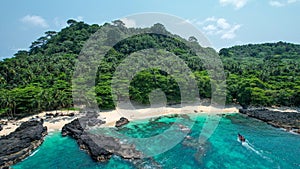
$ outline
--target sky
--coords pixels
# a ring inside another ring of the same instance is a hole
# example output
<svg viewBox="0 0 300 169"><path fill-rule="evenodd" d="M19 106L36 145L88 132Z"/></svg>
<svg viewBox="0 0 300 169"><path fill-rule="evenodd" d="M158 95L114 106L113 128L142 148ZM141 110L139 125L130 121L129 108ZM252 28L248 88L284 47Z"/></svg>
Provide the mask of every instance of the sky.
<svg viewBox="0 0 300 169"><path fill-rule="evenodd" d="M53 30L58 31L67 26L65 22L69 19L73 19L91 24L100 24L135 14L139 13L156 12L172 15L180 18L195 26L198 30L202 32L216 50L226 47L245 44L254 43L274 42L281 41L300 44L300 19L299 15L300 5L300 0L189 0L185 1L181 0L91 0L87 1L79 0L53 0L49 1L41 0L28 0L24 1L12 0L2 0L0 3L0 60L4 58L11 57L19 50L27 50L31 43L43 35L45 31Z"/></svg>

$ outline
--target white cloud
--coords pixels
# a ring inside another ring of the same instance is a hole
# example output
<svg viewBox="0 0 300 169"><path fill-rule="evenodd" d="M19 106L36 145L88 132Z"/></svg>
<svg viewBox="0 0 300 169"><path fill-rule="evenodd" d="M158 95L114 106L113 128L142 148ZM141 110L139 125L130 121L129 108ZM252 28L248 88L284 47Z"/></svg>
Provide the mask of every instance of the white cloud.
<svg viewBox="0 0 300 169"><path fill-rule="evenodd" d="M247 4L248 0L219 0L219 3L223 6L232 5L236 8L234 9L239 9L243 7Z"/></svg>
<svg viewBox="0 0 300 169"><path fill-rule="evenodd" d="M135 20L126 18L121 18L123 19L120 19L125 25L127 28L134 27L136 27L137 26Z"/></svg>
<svg viewBox="0 0 300 169"><path fill-rule="evenodd" d="M272 1L274 0L270 1L269 0L269 4L272 6L277 7L281 7L287 5L285 3L277 1Z"/></svg>
<svg viewBox="0 0 300 169"><path fill-rule="evenodd" d="M230 23L224 18L209 17L210 18L206 18L204 21L200 22L196 22L197 25L201 26L204 33L208 35L214 36L218 36L222 39L234 39L236 36L236 32L240 29L241 25L239 24L232 24Z"/></svg>
<svg viewBox="0 0 300 169"><path fill-rule="evenodd" d="M203 26L203 30L208 31L213 31L217 30L217 27L215 25L209 24L211 25L208 25L204 27Z"/></svg>
<svg viewBox="0 0 300 169"><path fill-rule="evenodd" d="M74 19L77 21L83 21L84 17L82 16L78 16L78 17Z"/></svg>
<svg viewBox="0 0 300 169"><path fill-rule="evenodd" d="M204 22L214 21L218 20L214 17L215 16L206 18Z"/></svg>
<svg viewBox="0 0 300 169"><path fill-rule="evenodd" d="M290 4L300 1L298 0L288 0L287 3Z"/></svg>
<svg viewBox="0 0 300 169"><path fill-rule="evenodd" d="M224 18L221 18L217 20L217 25L222 29L226 29L230 28L230 24L228 23L227 22Z"/></svg>
<svg viewBox="0 0 300 169"><path fill-rule="evenodd" d="M31 15L27 15L25 16L20 20L24 23L29 24L31 25L40 27L45 28L49 27L45 19L44 20L41 16Z"/></svg>
<svg viewBox="0 0 300 169"><path fill-rule="evenodd" d="M234 26L229 29L229 30L224 32L221 37L221 39L234 39L236 37L236 33L235 32L242 26L240 25L234 25Z"/></svg>
<svg viewBox="0 0 300 169"><path fill-rule="evenodd" d="M283 7L288 5L291 4L298 2L300 1L298 0L270 0L269 3L271 6L276 7Z"/></svg>

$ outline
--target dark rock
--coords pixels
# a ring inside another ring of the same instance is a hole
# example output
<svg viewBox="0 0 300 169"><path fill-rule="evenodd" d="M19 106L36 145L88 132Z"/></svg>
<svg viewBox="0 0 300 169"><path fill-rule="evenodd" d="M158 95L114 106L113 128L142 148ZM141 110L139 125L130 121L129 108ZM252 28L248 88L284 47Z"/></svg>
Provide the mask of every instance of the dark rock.
<svg viewBox="0 0 300 169"><path fill-rule="evenodd" d="M75 115L74 113L70 113L68 114L67 115L67 116L72 117L76 116Z"/></svg>
<svg viewBox="0 0 300 169"><path fill-rule="evenodd" d="M7 125L8 123L8 121L0 121L0 125Z"/></svg>
<svg viewBox="0 0 300 169"><path fill-rule="evenodd" d="M14 164L20 161L30 155L31 152L35 150L38 146L42 144L44 137L47 133L47 128L43 126L43 122L37 119L36 120L28 121L23 123L13 132L6 136L4 136L0 137L0 168L4 168Z"/></svg>
<svg viewBox="0 0 300 169"><path fill-rule="evenodd" d="M261 108L257 109L239 109L239 111L240 113L248 115L250 117L252 117L263 121L275 127L282 128L286 129L288 131L292 129L293 128L300 128L300 113L294 112L285 112L269 110L265 108Z"/></svg>
<svg viewBox="0 0 300 169"><path fill-rule="evenodd" d="M73 113L66 113L68 114L60 113L54 113L56 114L50 113L46 113L45 117L46 115L46 119L47 118L55 117L62 116L74 117L76 115Z"/></svg>
<svg viewBox="0 0 300 169"><path fill-rule="evenodd" d="M105 121L103 121L99 119L97 119L97 116L93 115L89 115L91 116L85 116L78 119L78 118L74 120L70 123L65 125L62 129L62 136L66 136L68 135L76 139L78 139L82 134L85 128L90 127L97 126L101 126L99 125L105 124Z"/></svg>
<svg viewBox="0 0 300 169"><path fill-rule="evenodd" d="M87 117L82 118L73 120L71 123L65 125L62 130L62 135L67 137L67 135L72 137L76 140L80 147L82 149L86 150L88 153L95 161L104 162L110 159L112 155L116 155L121 157L125 159L138 159L142 158L142 153L136 150L135 146L131 144L127 144L123 143L118 139L110 136L98 134L94 134L90 133L85 130L88 126L91 121L95 121L95 119L92 120ZM96 117L93 114L92 117ZM100 123L103 124L103 121Z"/></svg>
<svg viewBox="0 0 300 169"><path fill-rule="evenodd" d="M121 117L120 120L116 121L115 127L120 127L129 123L129 120L127 118L123 117Z"/></svg>
<svg viewBox="0 0 300 169"><path fill-rule="evenodd" d="M112 153L106 150L105 147L106 146L110 146L110 144L113 144L112 139L91 134L86 133L82 133L84 134L80 135L79 139L77 140L80 145L83 145L80 147L86 150L87 150L90 155L95 161L104 162L110 159L112 155ZM104 144L101 143L105 142L104 143Z"/></svg>
<svg viewBox="0 0 300 169"><path fill-rule="evenodd" d="M0 131L4 130L3 129L2 125L0 125Z"/></svg>
<svg viewBox="0 0 300 169"><path fill-rule="evenodd" d="M79 120L80 119L76 119L74 120L70 123L67 124L63 126L61 133L62 133L62 136L66 136L68 135L74 138L75 139L79 139L82 134L84 130L85 125L83 128L82 125Z"/></svg>

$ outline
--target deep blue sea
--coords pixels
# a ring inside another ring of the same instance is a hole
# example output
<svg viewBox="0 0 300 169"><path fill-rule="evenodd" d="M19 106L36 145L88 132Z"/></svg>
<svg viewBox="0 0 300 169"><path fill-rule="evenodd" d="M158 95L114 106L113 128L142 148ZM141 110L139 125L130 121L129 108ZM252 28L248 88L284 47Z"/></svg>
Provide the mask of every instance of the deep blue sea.
<svg viewBox="0 0 300 169"><path fill-rule="evenodd" d="M52 132L46 137L44 142L31 156L19 163L13 166L14 169L31 169L35 168L42 169L68 169L66 168L95 169L101 168L110 169L142 168L187 169L201 168L214 169L222 169L226 168L233 169L245 169L249 168L258 169L300 169L300 135L293 134L270 126L260 121L237 114L222 116L217 127L213 133L204 144L199 142L199 135L203 126L206 122L207 116L203 115L193 115L176 117L170 116L149 119L131 122L117 131L123 135L134 138L146 138L160 134L167 130L176 122L184 125L186 121L193 121L194 124L187 138L177 141L180 142L164 153L156 155L151 158L144 159L142 163L134 164L117 156L113 156L107 163L98 163L93 161L85 151L80 150L75 140L69 137L61 137L60 132ZM246 137L246 143L240 143L237 139L237 133L240 133ZM95 129L95 132L108 132L116 129L105 129ZM144 145L136 146L151 146L151 142L145 142ZM178 132L184 131L173 129L174 135ZM160 149L159 145L153 148Z"/></svg>

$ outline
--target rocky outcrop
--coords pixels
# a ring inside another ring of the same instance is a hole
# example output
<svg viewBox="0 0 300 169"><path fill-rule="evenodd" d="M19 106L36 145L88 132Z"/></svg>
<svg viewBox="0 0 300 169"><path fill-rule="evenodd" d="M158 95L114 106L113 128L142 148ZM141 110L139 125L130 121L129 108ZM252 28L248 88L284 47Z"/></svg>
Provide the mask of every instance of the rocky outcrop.
<svg viewBox="0 0 300 169"><path fill-rule="evenodd" d="M46 113L45 117L46 115L46 119L48 117L49 118L50 117L54 117L63 116L74 117L75 115L75 113L65 113L67 114L61 113Z"/></svg>
<svg viewBox="0 0 300 169"><path fill-rule="evenodd" d="M136 150L135 146L131 144L127 144L123 143L117 138L105 135L97 134L92 134L85 130L90 124L94 125L100 123L101 125L104 121L98 121L93 117L84 117L82 118L73 120L71 123L65 125L62 130L62 136L70 136L77 140L78 145L79 144L80 148L86 150L88 153L95 161L104 162L110 159L113 155L117 155L125 159L138 159L142 158L142 153Z"/></svg>
<svg viewBox="0 0 300 169"><path fill-rule="evenodd" d="M85 129L81 126L84 125L80 123L79 119L76 119L74 120L70 123L67 124L63 126L61 133L62 133L62 136L68 136L68 135L74 138L75 139L79 139L82 134L84 130Z"/></svg>
<svg viewBox="0 0 300 169"><path fill-rule="evenodd" d="M286 130L290 131L292 130L298 133L300 133L300 113L294 112L287 112L275 111L264 108L260 108L262 109L240 109L239 111L240 113L248 115L250 117L252 117L263 121L275 127L285 128Z"/></svg>
<svg viewBox="0 0 300 169"><path fill-rule="evenodd" d="M89 112L85 112L85 116L78 118L74 120L70 123L66 125L62 128L62 136L66 136L68 135L76 139L78 139L82 134L85 128L97 126L99 126L105 123L105 121L103 121L100 119L98 119L98 115L97 113L92 111L87 111Z"/></svg>
<svg viewBox="0 0 300 169"><path fill-rule="evenodd" d="M43 126L43 121L38 119L34 120L33 120L22 123L15 131L6 136L4 136L0 137L0 168L7 168L12 165L20 161L30 155L30 153L36 149L37 147L41 145L44 139L44 137L47 133L47 128Z"/></svg>
<svg viewBox="0 0 300 169"><path fill-rule="evenodd" d="M120 127L129 123L129 120L127 118L123 117L122 117L117 121L116 122L115 127Z"/></svg>

